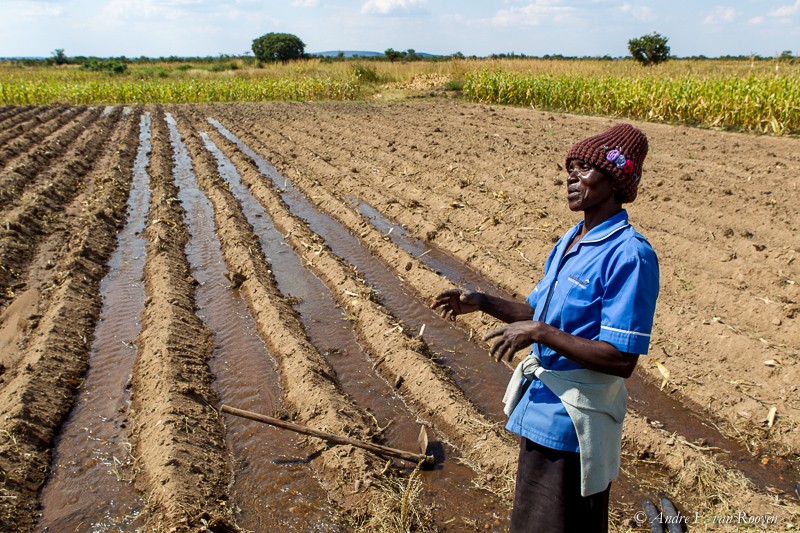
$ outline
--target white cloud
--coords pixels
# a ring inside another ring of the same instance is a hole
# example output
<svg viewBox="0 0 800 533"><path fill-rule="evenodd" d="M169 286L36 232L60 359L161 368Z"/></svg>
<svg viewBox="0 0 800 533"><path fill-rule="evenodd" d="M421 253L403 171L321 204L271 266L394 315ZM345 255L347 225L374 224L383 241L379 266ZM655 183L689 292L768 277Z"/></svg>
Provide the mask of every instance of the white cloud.
<svg viewBox="0 0 800 533"><path fill-rule="evenodd" d="M292 0L291 5L294 7L301 7L310 8L315 7L319 4L319 0Z"/></svg>
<svg viewBox="0 0 800 533"><path fill-rule="evenodd" d="M735 8L720 6L716 6L713 11L708 14L704 20L704 24L709 25L720 25L733 23L738 17L740 13Z"/></svg>
<svg viewBox="0 0 800 533"><path fill-rule="evenodd" d="M759 25L763 24L766 20L764 16L757 16L748 20L747 23L751 25Z"/></svg>
<svg viewBox="0 0 800 533"><path fill-rule="evenodd" d="M641 21L650 21L657 20L651 8L647 6L638 6L626 3L621 6L621 12L630 14L633 19Z"/></svg>
<svg viewBox="0 0 800 533"><path fill-rule="evenodd" d="M53 2L43 1L13 1L8 3L4 8L4 16L13 10L14 16L27 18L50 17L57 17L62 15L65 11L65 6L61 5L57 5Z"/></svg>
<svg viewBox="0 0 800 533"><path fill-rule="evenodd" d="M387 14L398 11L407 11L420 6L425 3L426 0L367 0L362 4L361 13L370 13Z"/></svg>
<svg viewBox="0 0 800 533"><path fill-rule="evenodd" d="M219 23L219 19L235 20L243 18L245 14L241 8L249 8L248 4L239 2L235 5L228 1L220 2L210 2L206 0L109 0L101 10L85 22L85 26L90 27L94 25L117 27L124 27L130 24L162 23L166 22L174 24L178 21L182 23L191 23L196 30L208 33L210 28L200 29L204 25L212 26Z"/></svg>
<svg viewBox="0 0 800 533"><path fill-rule="evenodd" d="M774 10L770 11L769 15L773 17L785 17L793 15L796 13L800 12L800 0L796 0L794 4L790 5L782 6Z"/></svg>
<svg viewBox="0 0 800 533"><path fill-rule="evenodd" d="M498 11L492 19L492 24L499 26L537 26L544 22L561 22L574 13L574 7L559 5L559 1L547 0L538 0L525 6L512 8Z"/></svg>

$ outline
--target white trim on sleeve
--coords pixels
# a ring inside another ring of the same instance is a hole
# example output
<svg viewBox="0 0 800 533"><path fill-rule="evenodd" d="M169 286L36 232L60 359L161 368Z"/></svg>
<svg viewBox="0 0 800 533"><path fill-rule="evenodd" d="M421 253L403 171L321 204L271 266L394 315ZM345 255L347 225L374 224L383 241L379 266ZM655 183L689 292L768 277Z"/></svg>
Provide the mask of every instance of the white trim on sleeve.
<svg viewBox="0 0 800 533"><path fill-rule="evenodd" d="M640 336L649 338L652 335L643 333L632 331L624 330L616 328L605 326L601 326L601 329L603 329L619 333Z"/></svg>

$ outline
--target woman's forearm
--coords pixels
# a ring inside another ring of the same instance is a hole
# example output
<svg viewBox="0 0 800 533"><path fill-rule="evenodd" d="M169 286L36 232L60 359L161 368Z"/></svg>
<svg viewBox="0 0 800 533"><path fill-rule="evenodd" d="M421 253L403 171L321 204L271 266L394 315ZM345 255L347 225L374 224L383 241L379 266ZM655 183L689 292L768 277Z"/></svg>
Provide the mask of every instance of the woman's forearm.
<svg viewBox="0 0 800 533"><path fill-rule="evenodd" d="M570 334L542 322L529 320L512 322L485 335L484 340L497 338L489 352L499 360L504 358L511 360L516 352L528 348L534 343L540 343L552 349L563 356L585 368L607 374L626 378L631 375L638 360L638 355L622 352L607 342L587 339Z"/></svg>
<svg viewBox="0 0 800 533"><path fill-rule="evenodd" d="M536 342L544 345L585 368L599 372L626 378L632 374L638 360L638 355L620 351L615 346L603 341L587 339L570 334L556 328L540 322L536 322L538 333Z"/></svg>
<svg viewBox="0 0 800 533"><path fill-rule="evenodd" d="M496 296L480 293L480 299L479 310L506 323L510 323L529 320L533 319L533 310L527 302L522 302L511 300L507 300Z"/></svg>

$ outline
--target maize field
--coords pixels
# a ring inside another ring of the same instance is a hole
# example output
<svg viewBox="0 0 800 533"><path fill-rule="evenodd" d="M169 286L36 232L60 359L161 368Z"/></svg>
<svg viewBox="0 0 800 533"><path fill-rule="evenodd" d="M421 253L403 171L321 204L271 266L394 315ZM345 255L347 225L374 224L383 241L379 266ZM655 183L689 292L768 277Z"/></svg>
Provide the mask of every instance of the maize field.
<svg viewBox="0 0 800 533"><path fill-rule="evenodd" d="M464 88L465 96L470 100L486 104L514 105L573 113L617 117L773 134L800 134L800 78L793 76L704 78L689 76L672 78L646 77L635 78L562 76L543 75L539 76L483 71L468 74Z"/></svg>

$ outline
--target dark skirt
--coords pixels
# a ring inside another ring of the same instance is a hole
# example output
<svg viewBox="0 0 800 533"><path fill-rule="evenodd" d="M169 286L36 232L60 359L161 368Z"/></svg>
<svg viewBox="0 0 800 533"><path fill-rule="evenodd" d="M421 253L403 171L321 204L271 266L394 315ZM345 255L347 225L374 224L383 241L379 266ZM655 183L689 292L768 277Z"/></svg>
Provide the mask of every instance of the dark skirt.
<svg viewBox="0 0 800 533"><path fill-rule="evenodd" d="M608 511L610 484L605 491L586 497L581 497L580 455L575 452L560 451L543 446L522 437L513 510L510 525L511 533L532 532L559 533L559 532L604 533L608 532Z"/></svg>

